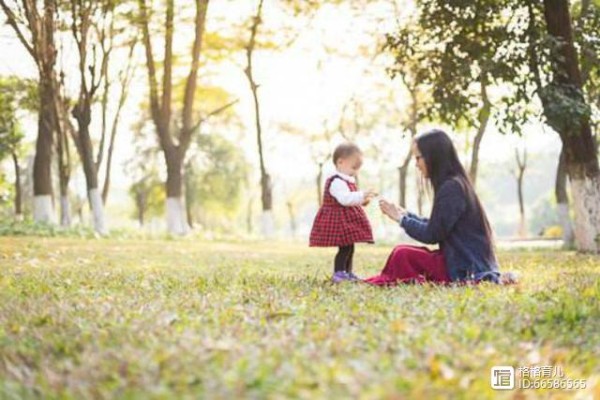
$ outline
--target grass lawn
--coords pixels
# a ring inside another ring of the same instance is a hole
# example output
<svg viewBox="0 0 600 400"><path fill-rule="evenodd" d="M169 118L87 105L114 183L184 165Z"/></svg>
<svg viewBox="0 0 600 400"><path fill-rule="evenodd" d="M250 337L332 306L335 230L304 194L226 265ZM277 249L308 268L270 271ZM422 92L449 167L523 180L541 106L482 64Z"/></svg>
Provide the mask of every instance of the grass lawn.
<svg viewBox="0 0 600 400"><path fill-rule="evenodd" d="M600 258L553 250L500 252L502 269L520 272L521 284L509 287L489 285L465 287L407 286L380 288L359 284L332 285L328 281L334 249L310 249L301 244L200 242L192 240L137 240L0 237L0 399L41 398L71 399L92 398L157 399L186 398L282 398L371 399L469 398L600 398ZM586 390L519 390L497 391L490 389L490 368L495 365L518 366L560 366L568 379L588 379ZM375 274L383 265L391 247L358 246L355 260L356 272L364 276Z"/></svg>

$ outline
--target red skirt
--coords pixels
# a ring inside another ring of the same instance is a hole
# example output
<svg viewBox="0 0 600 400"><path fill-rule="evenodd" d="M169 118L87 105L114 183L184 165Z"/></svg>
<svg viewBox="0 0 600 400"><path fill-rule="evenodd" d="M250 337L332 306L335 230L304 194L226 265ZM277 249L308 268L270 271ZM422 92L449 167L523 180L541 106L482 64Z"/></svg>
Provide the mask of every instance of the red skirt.
<svg viewBox="0 0 600 400"><path fill-rule="evenodd" d="M385 266L380 275L365 279L365 282L379 286L399 284L400 283L422 283L426 282L447 283L451 281L447 271L445 260L441 251L437 250L432 251L424 247L405 245L400 245L395 247L389 257Z"/></svg>
<svg viewBox="0 0 600 400"><path fill-rule="evenodd" d="M361 206L351 206L347 207L335 204L331 206L322 206L319 210L314 221L310 236L310 246L323 247L338 247L360 242L373 243L374 241L371 227L365 212Z"/></svg>

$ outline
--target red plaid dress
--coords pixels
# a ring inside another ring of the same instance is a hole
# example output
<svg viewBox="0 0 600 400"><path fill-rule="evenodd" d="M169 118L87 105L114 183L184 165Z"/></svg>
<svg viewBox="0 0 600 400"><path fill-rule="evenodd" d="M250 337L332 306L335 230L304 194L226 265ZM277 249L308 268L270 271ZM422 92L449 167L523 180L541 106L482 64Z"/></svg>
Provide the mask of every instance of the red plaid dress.
<svg viewBox="0 0 600 400"><path fill-rule="evenodd" d="M319 247L335 247L346 246L354 243L361 242L374 243L373 236L370 224L364 211L360 205L354 206L343 206L331 195L329 189L334 179L342 179L348 186L351 191L356 192L357 188L355 184L345 180L338 175L334 175L326 181L324 194L323 203L316 216L313 225L310 236L310 246Z"/></svg>

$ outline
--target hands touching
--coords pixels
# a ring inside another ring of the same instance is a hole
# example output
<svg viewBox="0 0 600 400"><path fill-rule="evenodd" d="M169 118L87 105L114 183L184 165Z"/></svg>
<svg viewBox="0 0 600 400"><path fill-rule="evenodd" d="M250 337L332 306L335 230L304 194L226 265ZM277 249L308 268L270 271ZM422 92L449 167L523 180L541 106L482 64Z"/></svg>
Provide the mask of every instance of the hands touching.
<svg viewBox="0 0 600 400"><path fill-rule="evenodd" d="M364 199L362 204L363 206L367 206L373 198L374 198L378 196L378 193L372 190L367 190L369 191L364 192Z"/></svg>

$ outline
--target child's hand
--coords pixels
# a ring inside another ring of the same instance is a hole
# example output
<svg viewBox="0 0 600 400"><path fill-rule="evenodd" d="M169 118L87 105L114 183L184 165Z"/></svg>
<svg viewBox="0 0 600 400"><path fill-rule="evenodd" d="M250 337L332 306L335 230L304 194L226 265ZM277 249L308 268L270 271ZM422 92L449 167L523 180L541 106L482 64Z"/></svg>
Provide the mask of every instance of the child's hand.
<svg viewBox="0 0 600 400"><path fill-rule="evenodd" d="M373 198L377 197L378 195L379 194L374 191L370 190L364 193L364 199L362 204L363 206L367 206Z"/></svg>

